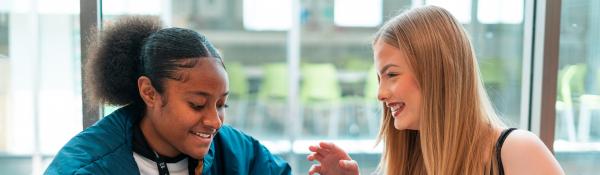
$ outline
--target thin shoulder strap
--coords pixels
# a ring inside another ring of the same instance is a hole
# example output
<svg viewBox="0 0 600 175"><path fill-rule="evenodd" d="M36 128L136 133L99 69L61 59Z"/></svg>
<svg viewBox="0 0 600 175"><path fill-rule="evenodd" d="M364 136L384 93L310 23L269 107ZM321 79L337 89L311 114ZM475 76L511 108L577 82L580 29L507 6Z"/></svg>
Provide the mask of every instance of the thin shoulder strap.
<svg viewBox="0 0 600 175"><path fill-rule="evenodd" d="M499 175L504 175L504 170L501 157L501 150L504 142L508 136L512 131L516 130L516 128L509 128L504 130L503 130L501 134L496 143L496 147L495 151L498 164Z"/></svg>

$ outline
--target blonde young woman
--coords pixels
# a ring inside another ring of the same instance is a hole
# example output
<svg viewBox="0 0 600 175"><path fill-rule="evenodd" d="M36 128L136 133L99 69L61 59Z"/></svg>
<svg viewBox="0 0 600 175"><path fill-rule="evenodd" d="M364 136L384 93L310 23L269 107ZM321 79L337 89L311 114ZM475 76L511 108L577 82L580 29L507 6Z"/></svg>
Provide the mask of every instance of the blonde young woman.
<svg viewBox="0 0 600 175"><path fill-rule="evenodd" d="M508 129L499 120L492 108L481 81L476 58L467 35L459 22L445 9L433 5L409 10L387 22L376 35L373 43L374 61L378 72L379 82L378 99L383 102L384 113L379 138L385 144L379 168L380 173L393 175L432 174L470 175L493 174L542 174L547 175L564 173L554 157L537 136L527 131ZM311 167L309 174L319 173L323 175L340 174L359 174L358 163L351 159L348 154L332 143L321 143L308 147L312 152L306 159L316 160L320 163Z"/></svg>

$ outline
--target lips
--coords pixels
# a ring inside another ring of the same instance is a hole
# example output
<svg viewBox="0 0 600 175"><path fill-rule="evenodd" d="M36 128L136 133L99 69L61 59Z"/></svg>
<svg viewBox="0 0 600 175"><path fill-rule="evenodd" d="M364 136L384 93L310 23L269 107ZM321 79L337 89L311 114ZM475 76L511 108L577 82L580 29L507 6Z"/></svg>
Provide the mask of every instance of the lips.
<svg viewBox="0 0 600 175"><path fill-rule="evenodd" d="M199 137L204 138L210 139L214 134L215 133L201 132L190 131L190 133Z"/></svg>
<svg viewBox="0 0 600 175"><path fill-rule="evenodd" d="M212 139L217 132L217 130L208 130L210 131L200 129L198 130L190 130L189 133L194 136L195 140L196 140L203 144L211 144L209 143L213 140Z"/></svg>
<svg viewBox="0 0 600 175"><path fill-rule="evenodd" d="M393 103L388 103L387 105L391 110L393 118L394 117L398 117L400 114L404 109L406 105L404 102L395 102Z"/></svg>

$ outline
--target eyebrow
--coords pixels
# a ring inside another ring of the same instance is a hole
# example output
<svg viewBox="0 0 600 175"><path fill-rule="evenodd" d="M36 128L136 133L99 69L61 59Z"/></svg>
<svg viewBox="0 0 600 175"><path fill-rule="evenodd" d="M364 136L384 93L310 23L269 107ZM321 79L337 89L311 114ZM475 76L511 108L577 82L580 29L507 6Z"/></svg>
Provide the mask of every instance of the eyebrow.
<svg viewBox="0 0 600 175"><path fill-rule="evenodd" d="M391 67L400 67L398 65L392 64L388 64L386 65L382 68L382 69L379 74L381 75L382 74L388 69Z"/></svg>
<svg viewBox="0 0 600 175"><path fill-rule="evenodd" d="M200 96L207 97L209 97L212 96L208 93L203 91L192 91L194 92L189 92L189 93ZM224 93L220 96L222 97L227 96L230 92L228 91Z"/></svg>

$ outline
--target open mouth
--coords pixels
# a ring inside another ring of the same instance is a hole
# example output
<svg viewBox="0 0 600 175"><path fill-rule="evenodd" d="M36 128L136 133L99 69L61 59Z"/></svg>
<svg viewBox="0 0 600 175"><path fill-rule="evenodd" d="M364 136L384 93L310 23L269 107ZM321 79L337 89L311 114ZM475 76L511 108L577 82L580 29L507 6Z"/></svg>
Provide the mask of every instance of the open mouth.
<svg viewBox="0 0 600 175"><path fill-rule="evenodd" d="M199 137L209 139L214 135L213 133L199 132L190 131L190 133Z"/></svg>
<svg viewBox="0 0 600 175"><path fill-rule="evenodd" d="M403 102L399 102L397 103L393 103L387 106L390 107L392 114L393 117L398 117L400 114L404 109L406 104Z"/></svg>

